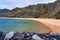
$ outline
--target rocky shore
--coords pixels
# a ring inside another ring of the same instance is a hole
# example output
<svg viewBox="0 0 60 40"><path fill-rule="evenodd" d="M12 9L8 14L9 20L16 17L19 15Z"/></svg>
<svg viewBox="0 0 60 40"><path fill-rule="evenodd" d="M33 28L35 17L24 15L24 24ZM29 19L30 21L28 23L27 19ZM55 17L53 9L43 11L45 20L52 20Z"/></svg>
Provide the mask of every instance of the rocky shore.
<svg viewBox="0 0 60 40"><path fill-rule="evenodd" d="M0 32L0 40L60 40L60 34L55 34L45 33L43 34L31 32L16 32L13 31L9 32Z"/></svg>

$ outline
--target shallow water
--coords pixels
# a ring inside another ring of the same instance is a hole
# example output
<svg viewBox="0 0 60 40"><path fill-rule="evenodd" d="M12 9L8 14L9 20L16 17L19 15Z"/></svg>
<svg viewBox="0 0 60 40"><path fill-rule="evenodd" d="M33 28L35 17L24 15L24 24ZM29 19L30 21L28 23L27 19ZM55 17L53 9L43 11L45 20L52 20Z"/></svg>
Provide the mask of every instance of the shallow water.
<svg viewBox="0 0 60 40"><path fill-rule="evenodd" d="M0 31L6 32L13 31L24 32L22 31L34 32L42 31L46 30L46 28L42 28L44 27L40 25L41 24L35 21L27 20L21 19L17 19L5 18L0 18Z"/></svg>

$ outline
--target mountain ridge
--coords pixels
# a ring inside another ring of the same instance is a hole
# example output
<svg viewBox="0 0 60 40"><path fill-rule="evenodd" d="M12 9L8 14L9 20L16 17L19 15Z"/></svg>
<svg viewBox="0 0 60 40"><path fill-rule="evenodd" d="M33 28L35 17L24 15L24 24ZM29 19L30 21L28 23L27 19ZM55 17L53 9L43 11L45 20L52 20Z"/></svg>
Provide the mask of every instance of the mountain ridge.
<svg viewBox="0 0 60 40"><path fill-rule="evenodd" d="M47 4L43 4L31 5L27 7L21 8L19 8L17 7L9 11L2 15L5 15L3 16L2 17L15 17L28 18L60 18L60 15L59 16L57 15L58 13L59 15L60 13L59 13L60 9L60 0L55 1L57 2ZM1 14L0 16L1 17Z"/></svg>

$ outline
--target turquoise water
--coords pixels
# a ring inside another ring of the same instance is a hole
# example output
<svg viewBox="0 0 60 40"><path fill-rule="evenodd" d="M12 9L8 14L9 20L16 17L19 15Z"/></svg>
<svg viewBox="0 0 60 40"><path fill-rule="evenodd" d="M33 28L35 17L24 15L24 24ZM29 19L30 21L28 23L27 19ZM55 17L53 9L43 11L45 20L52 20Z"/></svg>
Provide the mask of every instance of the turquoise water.
<svg viewBox="0 0 60 40"><path fill-rule="evenodd" d="M0 18L0 31L8 32L11 31L20 31L18 32L22 31L20 32L25 31L30 31L36 27L40 27L39 26L38 22L33 21L29 20L17 19L13 19L9 18L11 19L7 18Z"/></svg>

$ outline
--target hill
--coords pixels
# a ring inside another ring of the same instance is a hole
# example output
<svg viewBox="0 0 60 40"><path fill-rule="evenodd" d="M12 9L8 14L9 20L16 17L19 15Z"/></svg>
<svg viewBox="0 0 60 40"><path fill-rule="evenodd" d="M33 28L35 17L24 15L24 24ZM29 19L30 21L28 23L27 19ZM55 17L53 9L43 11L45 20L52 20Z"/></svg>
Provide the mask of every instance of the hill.
<svg viewBox="0 0 60 40"><path fill-rule="evenodd" d="M27 7L21 8L19 8L17 7L9 11L2 15L5 15L3 16L2 17L16 17L29 18L60 18L60 0L55 1L57 2L47 4L43 4L31 5ZM0 16L1 17L1 14Z"/></svg>
<svg viewBox="0 0 60 40"><path fill-rule="evenodd" d="M8 12L10 10L8 9L0 9L0 13Z"/></svg>
<svg viewBox="0 0 60 40"><path fill-rule="evenodd" d="M11 11L8 9L0 9L0 14L1 18L3 16L5 16L6 12Z"/></svg>

